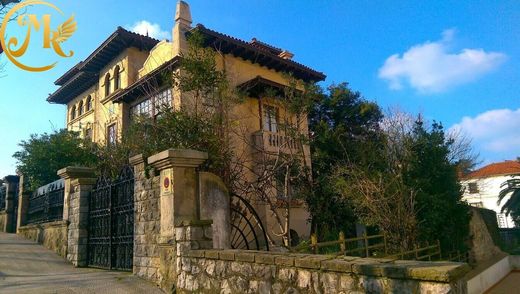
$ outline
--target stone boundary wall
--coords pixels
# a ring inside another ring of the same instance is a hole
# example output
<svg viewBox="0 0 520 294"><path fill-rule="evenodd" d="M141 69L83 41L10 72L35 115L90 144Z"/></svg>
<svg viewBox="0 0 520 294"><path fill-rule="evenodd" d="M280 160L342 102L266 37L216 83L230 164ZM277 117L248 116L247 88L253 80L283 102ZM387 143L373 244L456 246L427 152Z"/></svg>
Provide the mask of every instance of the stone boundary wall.
<svg viewBox="0 0 520 294"><path fill-rule="evenodd" d="M6 221L7 219L7 215L5 211L0 211L0 230L1 232L5 232Z"/></svg>
<svg viewBox="0 0 520 294"><path fill-rule="evenodd" d="M135 184L134 187L134 240L133 273L142 278L155 282L159 284L162 279L159 271L160 265L158 239L160 235L160 191L159 176L154 176L146 177L144 168L144 164L139 164L134 167Z"/></svg>
<svg viewBox="0 0 520 294"><path fill-rule="evenodd" d="M24 237L42 244L45 247L55 252L61 256L66 258L67 252L67 227L68 225L66 221L57 221L48 223L27 225L19 228L18 234L22 235Z"/></svg>
<svg viewBox="0 0 520 294"><path fill-rule="evenodd" d="M358 291L364 293L466 293L466 283L462 278L469 270L469 266L463 263L443 262L396 261L385 259L361 258L344 256L340 257L321 255L314 255L235 250L191 250L180 256L177 265L177 293L349 293Z"/></svg>

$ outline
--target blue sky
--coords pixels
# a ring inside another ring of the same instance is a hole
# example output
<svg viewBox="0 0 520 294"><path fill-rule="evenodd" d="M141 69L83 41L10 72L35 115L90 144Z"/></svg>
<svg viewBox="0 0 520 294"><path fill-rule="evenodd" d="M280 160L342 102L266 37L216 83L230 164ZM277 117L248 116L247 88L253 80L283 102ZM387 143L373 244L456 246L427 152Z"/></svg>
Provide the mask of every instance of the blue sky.
<svg viewBox="0 0 520 294"><path fill-rule="evenodd" d="M520 29L520 1L304 1L289 0L285 1L189 0L194 23L202 23L207 27L248 41L254 36L260 40L293 52L295 60L327 74L325 85L347 81L353 89L361 91L367 99L374 100L384 108L395 107L414 113L422 113L427 119L441 121L446 128L460 128L473 138L475 148L485 163L520 157ZM40 50L30 51L24 61L36 63L53 58L60 61L56 68L44 73L25 72L10 64L3 55L0 62L7 64L0 80L0 122L2 137L0 148L0 175L12 174L15 170L15 161L10 156L18 149L17 143L31 134L46 132L65 127L65 107L61 105L49 105L45 98L56 89L53 82L69 68L87 56L119 26L144 30L155 36L168 38L172 27L176 0L124 1L103 1L55 0L51 2L62 9L65 16L53 15L53 27L75 13L79 31L63 45L64 49L76 51L72 58L58 59ZM30 13L42 13L49 9L29 8Z"/></svg>

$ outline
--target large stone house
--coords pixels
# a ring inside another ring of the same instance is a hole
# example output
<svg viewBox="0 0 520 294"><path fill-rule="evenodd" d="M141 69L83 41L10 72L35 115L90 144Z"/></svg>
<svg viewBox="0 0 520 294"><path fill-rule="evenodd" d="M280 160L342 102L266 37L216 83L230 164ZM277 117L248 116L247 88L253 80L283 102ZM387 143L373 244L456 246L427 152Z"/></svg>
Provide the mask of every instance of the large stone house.
<svg viewBox="0 0 520 294"><path fill-rule="evenodd" d="M272 88L282 88L289 85L286 73L303 82L317 82L325 79L325 75L293 60L293 54L254 39L245 41L211 30L201 25L192 26L192 20L189 6L181 0L177 5L171 42L166 40L160 41L153 38L128 31L120 27L83 61L79 63L64 74L54 83L60 87L46 99L51 103L67 104L67 129L79 132L84 136L100 144L115 144L131 123L134 114L156 116L158 107L165 104L176 109L189 102L190 97L170 86L159 87L152 93L143 89L150 80L159 79L162 73L174 71L178 69L182 53L188 50L186 35L197 30L204 38L204 44L221 53L216 55L217 62L221 69L225 69L232 86L239 87L247 85L250 90L247 100L234 110L234 115L246 129L253 143L257 147L276 152L279 149L301 148L305 157L310 157L309 146L298 146L280 143L287 141L277 127L277 121L282 113L286 116L295 115L284 111L276 100L271 97L263 97L257 89ZM292 223L291 228L301 236L309 236L308 213L303 205L295 203L292 209ZM256 210L270 228L277 227L271 220L269 211L260 205ZM254 157L254 151L245 144L238 144L235 148L243 156ZM302 133L307 135L308 129L306 121L300 128Z"/></svg>
<svg viewBox="0 0 520 294"><path fill-rule="evenodd" d="M498 204L499 194L503 187L500 186L508 180L516 178L520 178L520 161L507 160L503 162L493 163L485 166L464 176L460 182L464 189L463 198L469 205L494 210L497 214L497 220L500 228L513 228L515 225L511 217L506 215L501 211L504 204L509 198L508 196Z"/></svg>

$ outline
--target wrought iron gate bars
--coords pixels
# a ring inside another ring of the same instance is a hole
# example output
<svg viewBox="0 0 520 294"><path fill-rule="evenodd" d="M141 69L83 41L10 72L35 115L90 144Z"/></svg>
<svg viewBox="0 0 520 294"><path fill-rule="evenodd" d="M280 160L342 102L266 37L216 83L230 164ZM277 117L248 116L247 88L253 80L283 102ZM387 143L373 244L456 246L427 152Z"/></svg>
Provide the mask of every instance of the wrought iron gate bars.
<svg viewBox="0 0 520 294"><path fill-rule="evenodd" d="M234 249L240 249L269 250L269 244L266 232L260 218L251 204L247 202L244 198L235 194L231 194L231 242L231 247Z"/></svg>
<svg viewBox="0 0 520 294"><path fill-rule="evenodd" d="M30 224L50 222L63 219L64 193L64 180L61 179L41 187L34 192L29 198L28 217L27 223Z"/></svg>
<svg viewBox="0 0 520 294"><path fill-rule="evenodd" d="M133 192L134 190L134 176L131 167L125 167L121 172L118 178L113 182L106 177L100 177L96 183L90 198L88 248L88 266L109 269L125 270L128 271L132 270L133 260L134 206Z"/></svg>
<svg viewBox="0 0 520 294"><path fill-rule="evenodd" d="M6 202L5 204L6 192L6 186L2 184L0 186L0 211L1 211L5 210L6 206L5 208Z"/></svg>

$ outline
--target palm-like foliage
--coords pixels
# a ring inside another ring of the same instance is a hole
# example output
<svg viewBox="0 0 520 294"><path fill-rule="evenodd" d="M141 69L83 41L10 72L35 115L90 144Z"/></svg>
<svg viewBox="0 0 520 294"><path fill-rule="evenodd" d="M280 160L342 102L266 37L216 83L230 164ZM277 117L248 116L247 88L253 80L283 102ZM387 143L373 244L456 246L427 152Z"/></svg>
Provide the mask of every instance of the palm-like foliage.
<svg viewBox="0 0 520 294"><path fill-rule="evenodd" d="M501 210L502 213L506 212L506 215L518 215L520 212L520 179L511 179L501 184L501 190L499 194L498 205L506 198L506 196L510 195L509 199L505 202Z"/></svg>

